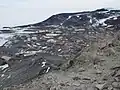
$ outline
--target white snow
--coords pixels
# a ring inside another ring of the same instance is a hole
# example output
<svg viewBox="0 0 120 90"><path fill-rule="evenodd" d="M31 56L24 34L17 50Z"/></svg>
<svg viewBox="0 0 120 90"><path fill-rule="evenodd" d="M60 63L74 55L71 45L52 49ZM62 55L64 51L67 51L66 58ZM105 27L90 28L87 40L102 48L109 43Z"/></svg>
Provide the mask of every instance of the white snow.
<svg viewBox="0 0 120 90"><path fill-rule="evenodd" d="M7 61L12 58L8 56L2 56L1 58L5 59Z"/></svg>
<svg viewBox="0 0 120 90"><path fill-rule="evenodd" d="M107 24L105 24L105 21L109 19L114 18L116 19L117 15L116 16L115 15L111 16L110 16L107 18L102 19L98 20L95 18L93 19L96 20L96 23L92 25L94 26L98 26L100 24L104 25L102 26L107 26Z"/></svg>
<svg viewBox="0 0 120 90"><path fill-rule="evenodd" d="M2 39L0 39L0 46L2 46L9 40Z"/></svg>
<svg viewBox="0 0 120 90"><path fill-rule="evenodd" d="M16 30L16 32L14 33L19 34L25 34L34 33L36 32L28 31L23 31L28 29L19 29L21 30Z"/></svg>
<svg viewBox="0 0 120 90"><path fill-rule="evenodd" d="M4 45L12 36L13 38L13 34L0 34L0 46Z"/></svg>
<svg viewBox="0 0 120 90"><path fill-rule="evenodd" d="M89 22L92 23L92 19L91 18Z"/></svg>
<svg viewBox="0 0 120 90"><path fill-rule="evenodd" d="M117 17L112 18L115 20L117 20Z"/></svg>
<svg viewBox="0 0 120 90"><path fill-rule="evenodd" d="M46 34L46 36L51 37L57 36L61 34L57 34L49 33L50 34Z"/></svg>
<svg viewBox="0 0 120 90"><path fill-rule="evenodd" d="M42 62L42 66L40 67L44 67L46 63L47 62Z"/></svg>
<svg viewBox="0 0 120 90"><path fill-rule="evenodd" d="M70 16L65 20L69 20L72 16Z"/></svg>
<svg viewBox="0 0 120 90"><path fill-rule="evenodd" d="M56 43L56 40L52 39L48 39L50 40L47 40L47 42Z"/></svg>
<svg viewBox="0 0 120 90"><path fill-rule="evenodd" d="M58 49L58 53L59 52L63 49Z"/></svg>
<svg viewBox="0 0 120 90"><path fill-rule="evenodd" d="M37 40L37 37L32 37L32 40Z"/></svg>
<svg viewBox="0 0 120 90"><path fill-rule="evenodd" d="M48 46L44 46L43 48L42 46L42 49L46 49L47 47Z"/></svg>
<svg viewBox="0 0 120 90"><path fill-rule="evenodd" d="M1 69L3 70L9 67L9 65L7 64L0 66Z"/></svg>
<svg viewBox="0 0 120 90"><path fill-rule="evenodd" d="M48 67L46 71L46 73L48 73L50 69L50 67Z"/></svg>
<svg viewBox="0 0 120 90"><path fill-rule="evenodd" d="M4 77L6 75L2 74L1 77Z"/></svg>

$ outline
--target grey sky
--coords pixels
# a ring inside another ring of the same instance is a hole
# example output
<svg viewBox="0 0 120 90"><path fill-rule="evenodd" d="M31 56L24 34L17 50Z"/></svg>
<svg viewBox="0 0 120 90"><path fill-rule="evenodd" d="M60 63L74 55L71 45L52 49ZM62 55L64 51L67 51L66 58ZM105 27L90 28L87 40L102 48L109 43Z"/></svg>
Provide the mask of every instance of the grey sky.
<svg viewBox="0 0 120 90"><path fill-rule="evenodd" d="M54 14L64 12L74 12L86 10L94 10L98 8L104 8L102 7L111 8L115 8L119 9L120 7L120 0L0 0L0 27L5 26L10 26L26 24L32 23L39 22L45 19Z"/></svg>

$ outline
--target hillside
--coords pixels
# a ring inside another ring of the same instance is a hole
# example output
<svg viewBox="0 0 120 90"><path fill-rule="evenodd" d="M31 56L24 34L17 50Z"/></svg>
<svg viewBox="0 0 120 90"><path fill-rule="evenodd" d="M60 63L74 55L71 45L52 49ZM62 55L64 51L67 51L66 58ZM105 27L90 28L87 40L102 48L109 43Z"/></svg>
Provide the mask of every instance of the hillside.
<svg viewBox="0 0 120 90"><path fill-rule="evenodd" d="M89 11L73 13L63 13L52 16L43 22L27 25L11 27L4 27L0 32L0 90L6 89L4 90L120 90L120 50L120 10L112 10L103 8L93 11Z"/></svg>

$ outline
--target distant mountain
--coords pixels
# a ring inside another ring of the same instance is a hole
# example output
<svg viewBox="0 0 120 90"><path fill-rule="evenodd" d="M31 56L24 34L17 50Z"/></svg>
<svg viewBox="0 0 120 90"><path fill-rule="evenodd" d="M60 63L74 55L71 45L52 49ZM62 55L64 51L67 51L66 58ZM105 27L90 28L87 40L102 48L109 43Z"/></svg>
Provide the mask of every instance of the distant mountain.
<svg viewBox="0 0 120 90"><path fill-rule="evenodd" d="M38 28L43 27L49 27L47 26L54 27L58 27L62 26L67 27L78 27L82 28L80 27L84 28L84 26L88 26L89 25L95 27L100 27L98 26L105 27L111 27L115 25L116 28L119 28L120 18L120 10L109 9L101 8L103 9L98 9L94 11L79 12L75 13L65 13L57 14L52 16L46 20L42 22L37 23L28 25L19 26L13 27L16 28L24 28L33 27L31 28L36 27Z"/></svg>

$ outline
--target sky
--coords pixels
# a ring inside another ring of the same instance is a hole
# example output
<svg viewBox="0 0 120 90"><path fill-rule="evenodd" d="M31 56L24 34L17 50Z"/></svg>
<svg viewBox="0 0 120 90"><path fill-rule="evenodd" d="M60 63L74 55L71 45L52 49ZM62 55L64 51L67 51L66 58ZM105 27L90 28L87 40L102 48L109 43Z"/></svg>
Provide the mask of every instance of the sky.
<svg viewBox="0 0 120 90"><path fill-rule="evenodd" d="M100 8L111 8L120 9L120 0L0 0L0 27L10 26L14 26L21 25L30 24L40 22L46 19L52 15L55 14L66 12L78 12L86 10L94 10Z"/></svg>

